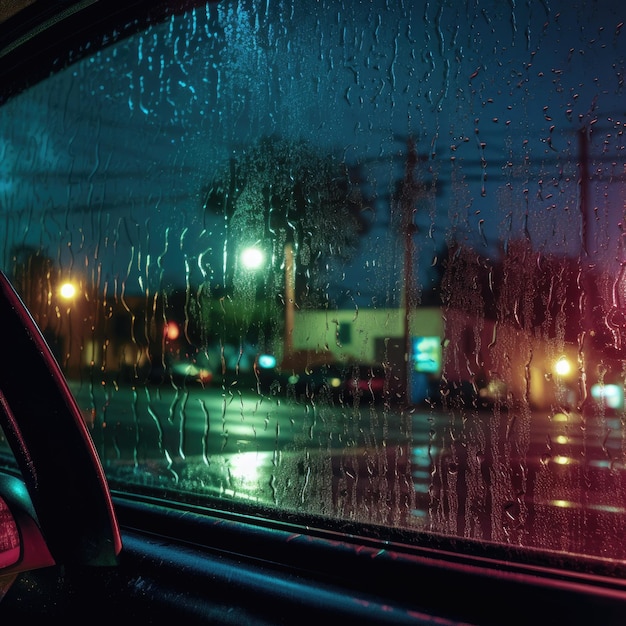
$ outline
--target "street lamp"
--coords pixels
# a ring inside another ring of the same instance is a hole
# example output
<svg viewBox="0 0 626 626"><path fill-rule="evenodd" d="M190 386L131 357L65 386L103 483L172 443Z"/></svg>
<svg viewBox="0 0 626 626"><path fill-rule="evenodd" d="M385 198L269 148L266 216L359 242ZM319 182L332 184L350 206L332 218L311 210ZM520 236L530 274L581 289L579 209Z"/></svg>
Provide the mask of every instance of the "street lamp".
<svg viewBox="0 0 626 626"><path fill-rule="evenodd" d="M70 282L66 282L61 284L59 291L60 296L65 300L72 300L76 295L77 291L75 285Z"/></svg>
<svg viewBox="0 0 626 626"><path fill-rule="evenodd" d="M70 280L64 280L57 283L58 310L59 316L58 322L59 326L56 333L60 359L60 363L66 376L71 377L78 375L81 367L81 356L86 359L93 360L93 344L90 351L85 349L83 342L84 336L81 321L82 315L80 309L80 302L76 302L79 291L78 285Z"/></svg>
<svg viewBox="0 0 626 626"><path fill-rule="evenodd" d="M556 374L560 377L566 377L571 373L572 369L571 363L569 361L566 357L562 356L556 362L554 367Z"/></svg>
<svg viewBox="0 0 626 626"><path fill-rule="evenodd" d="M255 246L251 246L244 249L241 254L241 261L244 268L251 271L255 271L261 268L265 261L263 250Z"/></svg>
<svg viewBox="0 0 626 626"><path fill-rule="evenodd" d="M284 279L285 295L285 319L283 357L288 360L293 355L293 338L295 307L295 264L293 244L289 242L284 246L284 269L285 275ZM240 255L240 259L243 267L247 270L252 272L261 269L265 264L265 254L256 244L243 249Z"/></svg>

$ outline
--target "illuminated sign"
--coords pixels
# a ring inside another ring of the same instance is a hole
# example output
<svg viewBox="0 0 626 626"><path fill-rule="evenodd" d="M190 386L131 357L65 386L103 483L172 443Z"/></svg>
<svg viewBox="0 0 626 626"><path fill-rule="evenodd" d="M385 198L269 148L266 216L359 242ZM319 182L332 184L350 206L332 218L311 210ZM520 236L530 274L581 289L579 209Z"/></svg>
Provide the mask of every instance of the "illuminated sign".
<svg viewBox="0 0 626 626"><path fill-rule="evenodd" d="M620 386L612 384L594 384L591 389L591 396L599 403L603 403L606 407L614 409L621 409L624 405L624 397L623 388Z"/></svg>
<svg viewBox="0 0 626 626"><path fill-rule="evenodd" d="M266 369L272 368L276 366L276 359L273 355L263 354L258 357L258 363L259 367Z"/></svg>
<svg viewBox="0 0 626 626"><path fill-rule="evenodd" d="M428 337L412 337L412 344L413 367L415 372L432 373L439 373L441 366L441 341L439 337L434 336Z"/></svg>

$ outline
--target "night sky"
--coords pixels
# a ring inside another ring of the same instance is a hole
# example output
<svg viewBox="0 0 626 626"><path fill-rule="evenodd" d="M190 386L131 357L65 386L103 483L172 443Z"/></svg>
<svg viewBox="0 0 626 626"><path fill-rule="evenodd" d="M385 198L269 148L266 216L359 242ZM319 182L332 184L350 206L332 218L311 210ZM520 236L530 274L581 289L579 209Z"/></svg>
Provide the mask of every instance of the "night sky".
<svg viewBox="0 0 626 626"><path fill-rule="evenodd" d="M360 174L368 232L348 266L329 256L329 290L339 305L397 302L401 290L404 241L399 234L398 186L403 177L411 137L420 157L412 174L422 190L413 204L415 275L427 286L445 243L459 241L494 259L509 241L527 237L537 253L579 255L586 235L594 261L612 267L626 259L619 242L624 200L624 69L626 50L622 25L626 10L617 3L561 2L402 3L330 1L300 4L281 13L282 3L268 2L255 14L252 2L222 3L190 12L99 52L11 101L0 112L0 200L3 267L10 267L14 247L28 245L48 255L67 273L80 273L100 289L143 292L219 281L223 274L225 217L203 210L206 190L232 158L249 151L260 138L273 135L306 142ZM582 151L588 151L586 193L580 183Z"/></svg>

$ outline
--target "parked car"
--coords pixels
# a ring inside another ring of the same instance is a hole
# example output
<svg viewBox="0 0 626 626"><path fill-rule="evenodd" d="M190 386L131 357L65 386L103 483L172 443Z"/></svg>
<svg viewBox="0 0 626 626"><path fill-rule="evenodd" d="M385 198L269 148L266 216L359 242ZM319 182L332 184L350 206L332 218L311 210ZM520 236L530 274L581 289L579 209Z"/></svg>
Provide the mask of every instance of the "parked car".
<svg viewBox="0 0 626 626"><path fill-rule="evenodd" d="M365 402L381 402L385 397L390 398L393 384L390 380L390 373L385 371L384 367L380 366L362 365L351 366L349 365L344 368L344 392L348 399L354 400L356 397Z"/></svg>
<svg viewBox="0 0 626 626"><path fill-rule="evenodd" d="M624 8L612 2L396 2L204 0L19 0L0 4L0 318L0 623L277 624L623 624L626 619L626 469L623 394L624 292ZM211 384L187 384L214 360L200 361L214 345L234 347L226 377L213 372ZM427 339L422 362L410 355L417 338ZM566 353L571 369L552 369ZM306 355L305 367L284 357Z"/></svg>

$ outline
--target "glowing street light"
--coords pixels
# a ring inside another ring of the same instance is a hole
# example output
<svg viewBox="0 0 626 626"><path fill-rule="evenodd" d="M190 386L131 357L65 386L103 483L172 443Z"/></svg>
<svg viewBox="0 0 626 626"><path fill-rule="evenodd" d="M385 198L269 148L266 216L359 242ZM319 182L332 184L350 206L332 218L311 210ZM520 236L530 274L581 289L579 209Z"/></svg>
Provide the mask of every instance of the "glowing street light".
<svg viewBox="0 0 626 626"><path fill-rule="evenodd" d="M558 376L563 377L568 375L572 370L571 363L564 357L560 357L557 361L555 365L555 371Z"/></svg>
<svg viewBox="0 0 626 626"><path fill-rule="evenodd" d="M59 293L62 298L66 300L72 300L76 295L77 291L75 285L70 282L66 282L61 285L59 289Z"/></svg>
<svg viewBox="0 0 626 626"><path fill-rule="evenodd" d="M255 246L251 246L244 249L241 254L241 262L246 269L253 271L260 269L264 264L265 260L262 250Z"/></svg>
<svg viewBox="0 0 626 626"><path fill-rule="evenodd" d="M285 293L285 318L284 341L284 360L289 358L293 352L293 335L295 316L295 262L293 244L287 241L284 248ZM262 268L265 264L265 256L262 250L255 245L242 249L240 259L243 267L247 270L253 272Z"/></svg>
<svg viewBox="0 0 626 626"><path fill-rule="evenodd" d="M168 340L175 341L180 335L180 329L178 324L174 321L170 321L165 324L164 329L164 335Z"/></svg>

